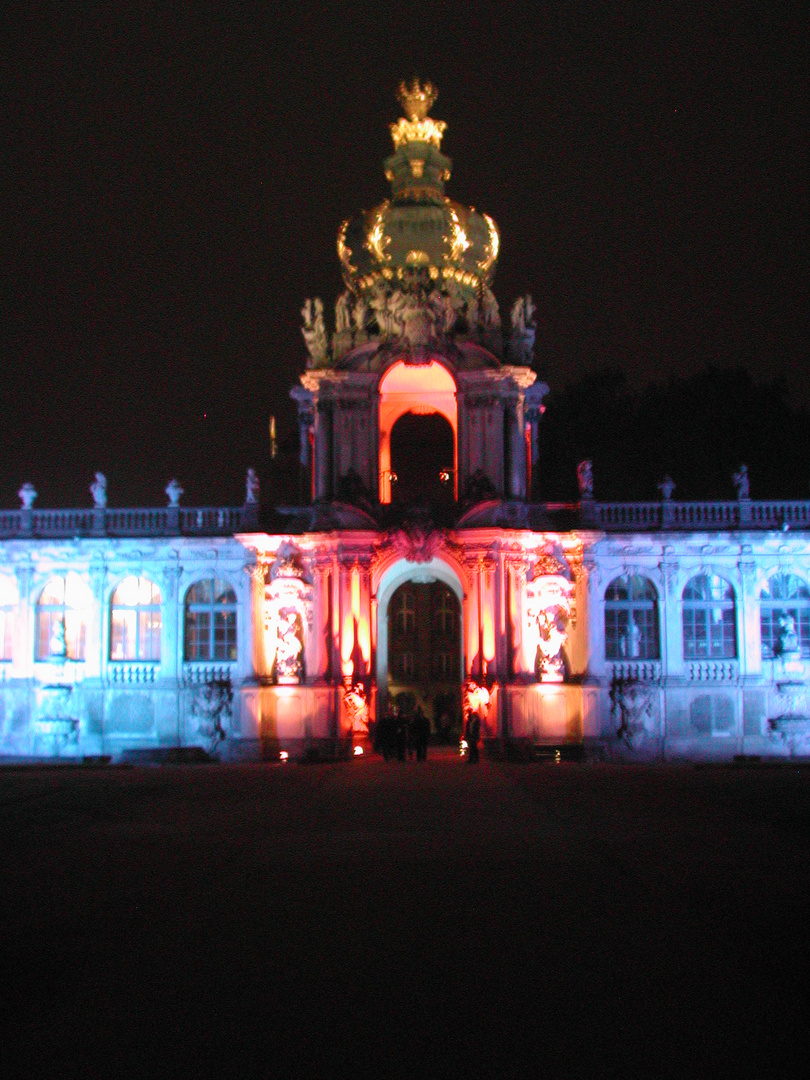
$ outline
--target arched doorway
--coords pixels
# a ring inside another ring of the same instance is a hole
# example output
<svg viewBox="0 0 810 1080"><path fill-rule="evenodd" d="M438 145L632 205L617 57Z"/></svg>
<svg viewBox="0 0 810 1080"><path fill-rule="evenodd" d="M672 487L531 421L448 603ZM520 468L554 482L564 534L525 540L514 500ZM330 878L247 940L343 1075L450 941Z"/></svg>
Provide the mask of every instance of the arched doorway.
<svg viewBox="0 0 810 1080"><path fill-rule="evenodd" d="M448 369L436 360L423 364L415 364L398 361L385 372L379 384L379 473L380 477L379 496L381 503L390 503L392 499L392 431L398 420L406 414L417 416L438 415L444 417L450 427L453 437L450 483L453 489L453 497L458 498L457 470L458 466L457 435L458 427L458 415L455 380ZM442 462L441 469L445 468L447 463Z"/></svg>
<svg viewBox="0 0 810 1080"><path fill-rule="evenodd" d="M392 481L391 486L391 502L401 504L433 504L454 501L454 432L448 420L439 413L419 414L407 412L394 423L390 436Z"/></svg>
<svg viewBox="0 0 810 1080"><path fill-rule="evenodd" d="M382 698L388 692L408 711L420 704L433 723L433 731L458 732L461 720L461 690L464 668L463 645L463 592L458 578L450 566L438 558L423 564L401 560L384 573L377 590L377 687Z"/></svg>

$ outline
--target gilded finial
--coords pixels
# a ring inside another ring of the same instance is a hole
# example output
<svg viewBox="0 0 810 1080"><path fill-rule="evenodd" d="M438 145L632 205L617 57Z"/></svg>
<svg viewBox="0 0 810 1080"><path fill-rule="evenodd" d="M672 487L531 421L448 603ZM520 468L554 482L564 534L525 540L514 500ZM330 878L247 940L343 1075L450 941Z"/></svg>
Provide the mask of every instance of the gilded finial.
<svg viewBox="0 0 810 1080"><path fill-rule="evenodd" d="M443 133L446 127L445 122L432 119L427 115L438 95L436 88L429 81L421 85L418 78L414 78L409 85L404 81L400 83L397 93L397 97L406 115L390 126L394 147L398 148L411 142L427 142L439 149Z"/></svg>
<svg viewBox="0 0 810 1080"><path fill-rule="evenodd" d="M424 86L420 85L419 79L414 76L409 87L403 79L398 88L397 97L408 119L413 122L424 120L438 96L438 91L430 82L426 82Z"/></svg>

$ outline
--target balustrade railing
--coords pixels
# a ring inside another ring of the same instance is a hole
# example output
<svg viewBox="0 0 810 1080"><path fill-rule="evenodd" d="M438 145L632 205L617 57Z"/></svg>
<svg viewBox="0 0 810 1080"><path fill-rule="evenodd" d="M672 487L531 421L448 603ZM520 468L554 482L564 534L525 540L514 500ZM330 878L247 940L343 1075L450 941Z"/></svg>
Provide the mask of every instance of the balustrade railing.
<svg viewBox="0 0 810 1080"><path fill-rule="evenodd" d="M150 684L155 682L158 668L158 663L132 663L116 661L111 661L107 669L109 682L116 684Z"/></svg>
<svg viewBox="0 0 810 1080"><path fill-rule="evenodd" d="M186 684L197 685L215 682L224 682L232 680L235 663L222 663L192 662L184 662L183 669L183 679Z"/></svg>
<svg viewBox="0 0 810 1080"><path fill-rule="evenodd" d="M646 682L658 682L661 677L661 661L640 660L638 661L626 661L611 663L607 665L611 681Z"/></svg>
<svg viewBox="0 0 810 1080"><path fill-rule="evenodd" d="M26 509L0 511L0 539L90 537L96 536L137 537L185 535L192 536L222 536L258 528L258 505L231 507L94 508L88 509ZM580 506L583 525L608 532L660 531L810 530L810 501L761 501L743 500L712 502L677 502L671 501L612 503L583 500ZM560 510L559 504L546 504L546 511Z"/></svg>
<svg viewBox="0 0 810 1080"><path fill-rule="evenodd" d="M737 500L725 502L673 502L604 503L585 501L581 504L582 516L586 524L605 531L651 531L666 530L699 531L810 529L810 501L764 501Z"/></svg>
<svg viewBox="0 0 810 1080"><path fill-rule="evenodd" d="M697 660L695 661L687 661L686 668L688 677L691 681L702 682L736 682L739 672L738 660Z"/></svg>
<svg viewBox="0 0 810 1080"><path fill-rule="evenodd" d="M101 536L128 537L170 536L174 535L205 536L229 535L236 532L254 530L258 524L258 506L253 505L237 507L199 507L60 509L28 509L0 511L0 539L33 538L70 538Z"/></svg>

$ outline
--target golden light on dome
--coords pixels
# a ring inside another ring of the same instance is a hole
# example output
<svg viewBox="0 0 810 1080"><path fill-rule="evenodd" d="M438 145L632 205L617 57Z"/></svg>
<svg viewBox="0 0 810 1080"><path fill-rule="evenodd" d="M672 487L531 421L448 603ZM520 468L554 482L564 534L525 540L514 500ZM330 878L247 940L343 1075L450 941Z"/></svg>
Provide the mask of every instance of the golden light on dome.
<svg viewBox="0 0 810 1080"><path fill-rule="evenodd" d="M350 260L352 252L346 243L346 233L350 222L347 218L342 224L338 232L337 243L337 247L339 259L345 270L350 274L357 274L357 267L353 265Z"/></svg>
<svg viewBox="0 0 810 1080"><path fill-rule="evenodd" d="M450 257L453 262L457 262L466 250L470 247L470 243L465 232L460 223L456 210L452 207L450 207L452 238L447 238L451 249Z"/></svg>
<svg viewBox="0 0 810 1080"><path fill-rule="evenodd" d="M377 211L366 241L366 247L379 262L388 262L390 258L385 249L390 242L390 237L386 236L384 230L384 213L388 203L384 203Z"/></svg>
<svg viewBox="0 0 810 1080"><path fill-rule="evenodd" d="M487 273L497 260L499 252L499 233L494 221L489 215L483 213L483 217L487 224L489 235L489 241L485 248L486 253L484 259L478 263L478 267L483 273Z"/></svg>
<svg viewBox="0 0 810 1080"><path fill-rule="evenodd" d="M437 121L431 118L412 121L401 117L395 124L391 124L390 128L395 149L414 141L429 143L439 148L447 124L443 121Z"/></svg>

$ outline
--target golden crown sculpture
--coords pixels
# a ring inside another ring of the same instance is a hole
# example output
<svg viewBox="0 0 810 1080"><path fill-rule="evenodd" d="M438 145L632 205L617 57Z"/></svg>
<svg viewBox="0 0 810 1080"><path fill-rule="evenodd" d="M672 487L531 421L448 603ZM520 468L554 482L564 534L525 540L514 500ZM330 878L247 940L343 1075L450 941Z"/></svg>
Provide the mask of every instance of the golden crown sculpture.
<svg viewBox="0 0 810 1080"><path fill-rule="evenodd" d="M446 125L444 121L438 121L426 116L438 95L436 88L428 81L422 86L418 79L414 77L409 86L405 81L401 82L397 92L397 97L406 115L395 124L391 124L390 128L395 148L414 141L427 142L439 148Z"/></svg>
<svg viewBox="0 0 810 1080"><path fill-rule="evenodd" d="M418 78L414 77L409 87L404 80L400 83L397 93L397 97L409 121L419 121L425 119L438 95L436 88L428 81L422 87Z"/></svg>

